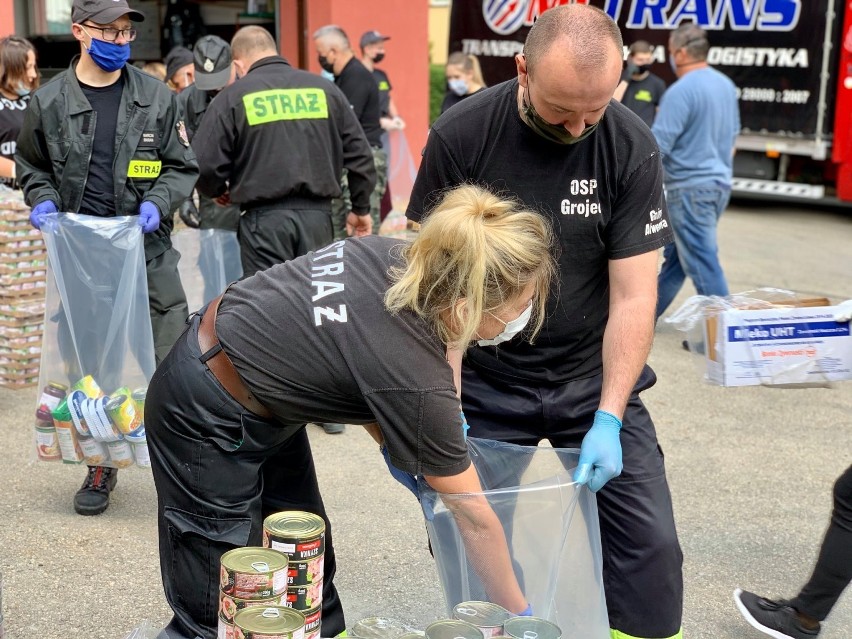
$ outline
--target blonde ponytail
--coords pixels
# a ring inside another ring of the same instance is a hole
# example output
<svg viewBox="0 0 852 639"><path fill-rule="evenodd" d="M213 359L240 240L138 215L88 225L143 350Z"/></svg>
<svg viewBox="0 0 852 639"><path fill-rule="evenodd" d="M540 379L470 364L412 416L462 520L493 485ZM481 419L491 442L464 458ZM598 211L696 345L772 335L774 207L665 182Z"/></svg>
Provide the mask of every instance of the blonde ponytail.
<svg viewBox="0 0 852 639"><path fill-rule="evenodd" d="M385 295L386 308L393 313L408 310L426 319L445 344L465 347L474 339L483 317L520 296L532 282L536 286L533 301L532 337L538 332L543 324L550 282L555 270L552 233L548 221L537 213L522 209L515 201L501 198L478 186L464 185L447 192L425 220L416 239L403 250L404 265L391 270L392 285Z"/></svg>

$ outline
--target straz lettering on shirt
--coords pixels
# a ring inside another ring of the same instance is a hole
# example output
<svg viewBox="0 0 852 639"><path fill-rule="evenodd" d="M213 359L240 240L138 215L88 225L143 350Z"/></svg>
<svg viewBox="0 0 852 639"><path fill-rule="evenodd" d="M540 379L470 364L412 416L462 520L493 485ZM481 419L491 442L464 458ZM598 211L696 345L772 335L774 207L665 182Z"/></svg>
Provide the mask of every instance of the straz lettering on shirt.
<svg viewBox="0 0 852 639"><path fill-rule="evenodd" d="M563 199L561 203L560 210L563 215L574 215L585 218L602 213L602 208L596 194L598 187L598 180L593 178L591 179L572 179L569 185L571 197Z"/></svg>
<svg viewBox="0 0 852 639"><path fill-rule="evenodd" d="M297 89L277 89L260 91L247 94L243 98L248 124L253 126L280 121L312 119L328 119L328 106L325 92L318 88L299 88Z"/></svg>
<svg viewBox="0 0 852 639"><path fill-rule="evenodd" d="M343 259L345 241L337 241L315 253L312 258L311 275L311 286L314 291L311 300L315 303L331 296L335 296L344 293L345 286L338 278L343 275L345 269ZM343 323L348 321L346 304L326 305L333 300L326 300L323 306L313 305L314 323L316 327L322 326L324 321Z"/></svg>
<svg viewBox="0 0 852 639"><path fill-rule="evenodd" d="M661 207L650 211L649 218L650 216L650 222L645 224L645 236L653 235L663 230L668 228L667 220L663 219L663 213Z"/></svg>
<svg viewBox="0 0 852 639"><path fill-rule="evenodd" d="M148 179L154 179L160 176L162 165L162 161L132 160L128 166L127 177L131 178Z"/></svg>

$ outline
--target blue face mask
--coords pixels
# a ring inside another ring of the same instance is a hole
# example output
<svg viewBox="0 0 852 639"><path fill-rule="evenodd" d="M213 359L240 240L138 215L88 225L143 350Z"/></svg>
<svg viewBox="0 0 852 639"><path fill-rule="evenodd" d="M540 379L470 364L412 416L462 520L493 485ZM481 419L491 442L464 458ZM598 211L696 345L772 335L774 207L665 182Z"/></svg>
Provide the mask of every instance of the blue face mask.
<svg viewBox="0 0 852 639"><path fill-rule="evenodd" d="M335 82L335 78L334 74L330 72L323 69L320 73L321 76L332 83Z"/></svg>
<svg viewBox="0 0 852 639"><path fill-rule="evenodd" d="M17 87L16 85L15 91L19 97L23 97L28 95L31 93L31 89L23 81L19 81Z"/></svg>
<svg viewBox="0 0 852 639"><path fill-rule="evenodd" d="M130 44L125 44L121 45L111 42L96 39L86 32L91 37L91 43L87 51L96 65L106 72L113 72L119 70L124 67L128 60L130 55Z"/></svg>

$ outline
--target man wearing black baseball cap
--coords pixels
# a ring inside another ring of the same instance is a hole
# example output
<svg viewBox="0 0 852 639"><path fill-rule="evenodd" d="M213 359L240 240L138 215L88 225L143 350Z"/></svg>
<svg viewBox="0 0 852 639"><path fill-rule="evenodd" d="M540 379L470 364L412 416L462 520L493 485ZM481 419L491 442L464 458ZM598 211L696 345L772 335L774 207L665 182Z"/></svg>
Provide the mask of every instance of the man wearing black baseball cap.
<svg viewBox="0 0 852 639"><path fill-rule="evenodd" d="M201 233L198 263L204 283L204 303L208 302L222 292L222 274L226 284L242 277L239 243L237 236L240 214L240 208L234 204L221 205L209 197L199 194L199 206L197 210L191 196L179 207L179 215L188 227L215 230ZM179 94L178 101L186 118L187 132L191 143L205 113L214 97L234 80L234 69L230 45L218 36L206 35L197 40L193 48L195 83Z"/></svg>
<svg viewBox="0 0 852 639"><path fill-rule="evenodd" d="M137 215L144 237L150 315L157 363L164 357L183 330L188 311L177 268L179 255L171 246L171 213L191 192L198 175L197 163L189 144L176 100L165 84L129 64L130 44L137 36L131 21L142 22L145 16L129 8L126 0L73 0L71 33L80 43L80 54L72 59L70 67L34 93L23 124L16 155L17 173L28 204L32 207L30 223L39 229L51 212L72 212L101 217ZM90 466L85 482L74 498L74 510L81 515L98 515L106 509L117 478L115 468ZM77 356L63 352L71 377L92 374L106 391L122 386L113 373L103 370L75 371ZM100 353L86 353L87 361L101 362Z"/></svg>
<svg viewBox="0 0 852 639"><path fill-rule="evenodd" d="M195 72L193 52L187 48L182 46L175 46L167 55L164 60L166 67L166 80L169 85L178 95L195 82Z"/></svg>
<svg viewBox="0 0 852 639"><path fill-rule="evenodd" d="M378 86L379 91L380 125L386 131L403 129L405 125L396 108L390 95L391 85L388 75L382 70L375 67L385 58L385 50L384 43L391 38L375 30L366 31L361 37L360 44L363 64L372 74Z"/></svg>

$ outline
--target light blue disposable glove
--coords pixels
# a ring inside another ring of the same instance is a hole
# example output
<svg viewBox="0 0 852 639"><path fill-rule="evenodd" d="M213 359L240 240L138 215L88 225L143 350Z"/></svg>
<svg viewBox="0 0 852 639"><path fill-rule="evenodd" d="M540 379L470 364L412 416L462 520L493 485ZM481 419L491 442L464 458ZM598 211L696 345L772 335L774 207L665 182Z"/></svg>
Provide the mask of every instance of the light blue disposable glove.
<svg viewBox="0 0 852 639"><path fill-rule="evenodd" d="M580 484L587 484L593 492L597 492L611 479L621 474L623 466L622 461L622 451L619 435L622 425L621 420L606 411L598 410L595 414L593 425L584 437L581 448L578 466L574 474L574 481Z"/></svg>
<svg viewBox="0 0 852 639"><path fill-rule="evenodd" d="M462 425L464 437L465 441L467 438L467 434L470 427L469 426L463 411L460 411L461 421L462 419Z"/></svg>
<svg viewBox="0 0 852 639"><path fill-rule="evenodd" d="M419 494L417 486L417 481L414 475L400 470L393 465L390 459L386 446L382 445L380 448L382 454L392 476L405 487L412 492L413 495L419 499Z"/></svg>
<svg viewBox="0 0 852 639"><path fill-rule="evenodd" d="M142 228L143 233L150 233L155 231L159 228L160 222L160 213L158 207L150 201L143 201L139 208L139 224Z"/></svg>
<svg viewBox="0 0 852 639"><path fill-rule="evenodd" d="M29 218L31 225L36 229L40 229L48 214L58 212L56 204L53 201L47 200L38 204L32 208Z"/></svg>
<svg viewBox="0 0 852 639"><path fill-rule="evenodd" d="M527 608L523 611L517 614L519 615L516 616L526 616L530 617L533 616L533 612L532 605L528 604Z"/></svg>

